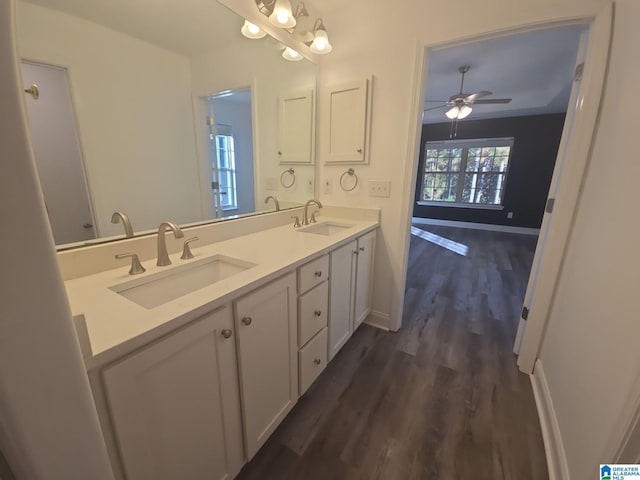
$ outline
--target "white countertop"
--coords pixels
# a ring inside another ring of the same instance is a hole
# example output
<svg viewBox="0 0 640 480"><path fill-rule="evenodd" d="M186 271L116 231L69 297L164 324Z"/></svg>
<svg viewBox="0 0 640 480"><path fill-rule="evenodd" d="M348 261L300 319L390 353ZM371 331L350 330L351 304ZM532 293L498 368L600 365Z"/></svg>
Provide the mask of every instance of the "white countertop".
<svg viewBox="0 0 640 480"><path fill-rule="evenodd" d="M66 281L65 284L73 316L84 315L90 348L90 354L85 353L85 362L89 370L112 361L133 350L160 337L254 289L331 250L378 226L378 221L349 219L321 216L318 223L329 222L347 224L352 226L328 236L300 232L289 225L274 228L207 245L192 244L193 260L180 260L180 253L170 255L172 266L158 267L151 261L143 262L146 272L135 276L128 275L129 265L83 277ZM216 254L228 256L256 264L256 266L151 309L147 309L113 291L109 287L164 271L171 268L200 260Z"/></svg>

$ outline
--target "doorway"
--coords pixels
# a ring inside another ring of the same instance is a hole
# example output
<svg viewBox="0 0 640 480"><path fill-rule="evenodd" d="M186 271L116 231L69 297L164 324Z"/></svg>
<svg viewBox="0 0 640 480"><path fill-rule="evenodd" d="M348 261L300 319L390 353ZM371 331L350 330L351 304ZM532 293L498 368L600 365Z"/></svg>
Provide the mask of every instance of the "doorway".
<svg viewBox="0 0 640 480"><path fill-rule="evenodd" d="M23 83L30 92L26 92L26 102L29 124L29 130L39 179L55 243L59 245L84 241L96 238L98 234L93 215L92 205L87 182L67 70L61 67L28 61L21 61Z"/></svg>
<svg viewBox="0 0 640 480"><path fill-rule="evenodd" d="M540 245L537 246L535 263L541 259L553 257L554 261L543 270L543 276L550 286L550 290L543 295L536 294L548 308L560 265L563 248L568 236L573 214L578 198L579 188L589 154L589 147L595 126L606 66L611 25L611 7L609 6L593 19L560 24L530 26L526 31L548 30L553 28L580 25L588 27L589 47L582 50L587 61L582 82L582 90L569 110L570 117L563 131L562 141L566 148L560 147L567 161L557 163L554 171L553 182L558 182L560 172L564 174L557 190L564 198L562 214L554 212L554 224L561 225L552 230L552 248L547 244L545 255L540 252ZM532 345L528 350L534 354L526 363L519 362L520 370L531 374L546 321L546 310L541 309L536 313L541 316L536 322L536 335L527 335ZM469 40L455 44L440 45L424 50L425 58L417 64L425 68L418 77L424 82L431 67L431 56L435 51L471 43ZM542 224L543 231L549 227L550 217L545 211ZM416 93L416 99L420 99L419 108L423 110L424 93ZM416 164L410 173L415 183L419 171ZM501 38L515 33L513 31L493 36L492 38ZM419 145L416 141L414 152L418 158ZM407 204L407 208L416 201L413 197ZM487 36L478 40L483 42ZM549 251L556 254L549 256ZM523 33L520 29L516 34ZM427 70L427 60L430 66Z"/></svg>

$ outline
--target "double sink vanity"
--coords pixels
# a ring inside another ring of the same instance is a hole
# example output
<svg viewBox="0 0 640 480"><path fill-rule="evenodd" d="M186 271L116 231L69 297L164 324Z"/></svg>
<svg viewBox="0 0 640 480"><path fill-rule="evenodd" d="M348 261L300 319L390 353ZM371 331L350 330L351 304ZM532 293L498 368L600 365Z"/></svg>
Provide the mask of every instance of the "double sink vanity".
<svg viewBox="0 0 640 480"><path fill-rule="evenodd" d="M296 229L288 219L292 211L274 213L271 226L237 236L225 234L226 240L209 242L206 229L234 229L234 221L199 227L202 241L192 244L194 259L180 259L180 243L169 236L171 266L156 266L149 251L141 256L146 272L130 276L128 265L71 279L65 282L98 413L117 479L233 478L261 447L371 310L371 281L376 229L380 219L378 210L331 207L314 222ZM95 247L117 249L117 243ZM248 226L252 218L237 220Z"/></svg>

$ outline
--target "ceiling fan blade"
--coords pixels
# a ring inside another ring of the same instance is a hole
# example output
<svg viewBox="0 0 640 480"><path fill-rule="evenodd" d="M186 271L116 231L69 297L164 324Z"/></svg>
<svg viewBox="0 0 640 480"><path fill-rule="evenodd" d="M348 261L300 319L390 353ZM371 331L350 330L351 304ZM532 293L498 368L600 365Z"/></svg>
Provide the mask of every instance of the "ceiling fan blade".
<svg viewBox="0 0 640 480"><path fill-rule="evenodd" d="M443 104L448 103L448 100L425 100L425 103L441 103Z"/></svg>
<svg viewBox="0 0 640 480"><path fill-rule="evenodd" d="M493 93L489 91L480 91L472 94L468 95L463 99L468 102L472 102L479 98L490 95Z"/></svg>
<svg viewBox="0 0 640 480"><path fill-rule="evenodd" d="M486 104L506 104L510 103L512 99L510 98L501 98L499 99L492 99L480 100L476 100L472 102L473 105Z"/></svg>
<svg viewBox="0 0 640 480"><path fill-rule="evenodd" d="M443 104L435 107L431 107L423 110L423 112L427 112L428 111L437 109L449 106L447 104Z"/></svg>

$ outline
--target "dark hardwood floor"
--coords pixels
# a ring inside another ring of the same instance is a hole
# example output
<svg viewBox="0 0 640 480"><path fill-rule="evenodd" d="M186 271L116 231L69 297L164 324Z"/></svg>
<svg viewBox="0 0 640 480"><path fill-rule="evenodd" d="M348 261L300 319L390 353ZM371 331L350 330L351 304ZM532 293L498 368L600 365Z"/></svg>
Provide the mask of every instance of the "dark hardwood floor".
<svg viewBox="0 0 640 480"><path fill-rule="evenodd" d="M468 246L468 256L462 256L412 235L403 327L398 333L386 332L364 325L359 328L261 450L239 475L238 479L288 479L319 480L348 479L529 480L548 479L544 450L536 409L528 377L517 370L512 347L536 240L532 236L424 225L423 229Z"/></svg>

